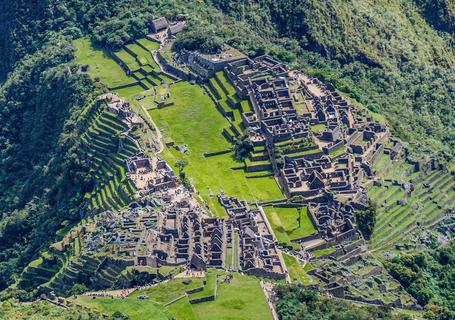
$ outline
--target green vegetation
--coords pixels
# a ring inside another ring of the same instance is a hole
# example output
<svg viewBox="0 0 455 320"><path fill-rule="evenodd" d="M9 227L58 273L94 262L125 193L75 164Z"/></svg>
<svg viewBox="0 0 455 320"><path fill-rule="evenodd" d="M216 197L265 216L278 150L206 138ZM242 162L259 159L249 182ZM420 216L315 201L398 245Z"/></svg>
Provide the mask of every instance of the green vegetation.
<svg viewBox="0 0 455 320"><path fill-rule="evenodd" d="M78 127L83 119L82 112L85 106L90 104L93 98L94 88L89 80L85 75L77 73L77 67L69 63L73 57L73 50L70 43L61 37L55 36L49 38L40 51L28 57L18 64L8 79L0 88L0 98L2 126L0 133L1 154L0 159L0 241L0 291L12 283L12 274L20 272L30 261L39 257L39 250L55 240L55 232L62 227L61 223L77 221L80 216L76 206L82 203L83 194L90 190L90 181L89 166L82 156L79 137L81 133Z"/></svg>
<svg viewBox="0 0 455 320"><path fill-rule="evenodd" d="M314 125L310 127L311 131L315 133L316 134L322 134L324 131L326 129L324 124L316 124L318 125Z"/></svg>
<svg viewBox="0 0 455 320"><path fill-rule="evenodd" d="M53 0L30 8L23 6L20 0L1 13L1 41L3 49L0 58L0 79L4 78L15 62L40 47L51 30L75 37L86 33L99 45L112 49L119 49L133 39L142 37L147 33L148 20L161 14L168 16L178 12L188 12L195 23L191 23L187 34L179 37L184 43L209 51L218 50L220 38L250 55L270 54L284 61L293 61L307 72L333 82L339 90L345 92L371 110L384 114L396 133L414 145L420 146L420 151L435 150L453 150L453 129L453 114L454 94L450 87L453 82L453 63L455 56L450 34L453 30L454 9L450 1L415 0L404 2L400 0L387 1L381 0L371 5L369 0L355 1L336 0L326 4L315 0L298 3L289 0L252 2L217 0L206 1L202 6L199 1L160 1L130 4L125 0L108 1L104 0L88 5L81 1L61 3L58 10L45 10L49 7L56 7ZM320 21L327 21L327 27L320 28Z"/></svg>
<svg viewBox="0 0 455 320"><path fill-rule="evenodd" d="M419 252L397 256L385 264L386 267L392 276L397 279L412 296L414 296L421 305L425 306L425 316L429 319L453 319L455 316L455 298L453 294L455 287L453 280L455 269L455 245L453 241L446 246L433 252Z"/></svg>
<svg viewBox="0 0 455 320"><path fill-rule="evenodd" d="M234 273L230 282L223 282L224 273L212 270L208 273L206 286L201 278L181 279L175 279L144 290L136 291L124 299L99 298L93 299L87 296L79 296L75 302L103 313L113 314L114 312L119 311L129 316L131 320L142 319L146 316L153 315L153 319L170 319L174 318L181 319L203 320L220 319L273 319L258 280L253 277L245 276ZM217 274L219 275L216 300L192 304L188 300L205 294L212 288ZM204 290L186 296L184 292L204 286ZM147 295L148 299L142 300L137 297ZM180 297L184 298L175 300Z"/></svg>
<svg viewBox="0 0 455 320"><path fill-rule="evenodd" d="M223 114L231 113L232 115L226 117L231 125L226 129L231 137L231 142L234 142L240 138L243 140L244 127L242 120L241 112L245 107L245 112L251 109L248 100L242 100L238 97L234 88L227 77L224 71L220 71L215 74L215 76L209 79L208 85L208 89L223 111Z"/></svg>
<svg viewBox="0 0 455 320"><path fill-rule="evenodd" d="M6 320L17 320L21 319L34 320L40 320L44 319L49 320L59 320L66 319L64 320L79 319L90 319L94 320L101 319L105 319L98 313L92 312L94 311L81 310L74 308L61 308L44 301L39 301L32 303L19 303L14 300L8 300L6 301L0 302L0 318ZM110 317L106 319L115 319Z"/></svg>
<svg viewBox="0 0 455 320"><path fill-rule="evenodd" d="M242 161L249 157L251 153L254 149L252 142L249 140L248 136L241 136L243 137L239 137L234 146L234 148L235 158L240 161Z"/></svg>
<svg viewBox="0 0 455 320"><path fill-rule="evenodd" d="M147 295L154 301L163 305L168 303L174 300L183 295L187 291L204 286L203 283L204 278L194 278L188 281L184 279L173 279L166 283L161 284L144 290L136 291L129 296L128 295L128 299L132 298L131 299L139 297L141 295Z"/></svg>
<svg viewBox="0 0 455 320"><path fill-rule="evenodd" d="M159 43L154 41L149 40L145 38L141 38L136 40L137 42L138 43L147 49L147 50L152 51L157 50L159 47Z"/></svg>
<svg viewBox="0 0 455 320"><path fill-rule="evenodd" d="M305 285L312 285L318 283L317 279L307 274L305 269L302 266L297 260L297 259L285 253L283 253L283 257L290 276L293 283Z"/></svg>
<svg viewBox="0 0 455 320"><path fill-rule="evenodd" d="M133 80L125 74L124 70L111 58L109 53L107 50L97 49L94 48L89 38L82 38L72 42L76 50L75 56L76 56L75 62L81 65L88 65L88 74L94 79L98 79L109 87L114 87L133 82Z"/></svg>
<svg viewBox="0 0 455 320"><path fill-rule="evenodd" d="M188 298L190 302L196 302L200 299L215 299L217 283L217 275L213 272L209 272L206 277L204 286L202 290L194 293L188 294Z"/></svg>
<svg viewBox="0 0 455 320"><path fill-rule="evenodd" d="M296 244L290 241L314 234L317 232L313 224L308 215L307 207L302 207L299 214L298 208L266 207L265 207L264 210L275 234L279 242L292 246Z"/></svg>
<svg viewBox="0 0 455 320"><path fill-rule="evenodd" d="M384 0L282 1L166 0L132 2L127 0L68 1L40 0L30 3L19 0L10 3L0 11L0 117L2 124L0 137L0 290L13 283L14 277L32 260L25 272L24 288L46 280L55 269L39 254L63 236L67 226L78 222L83 213L80 209L85 193L91 207L118 208L126 204L133 190L124 184L124 174L118 165L123 156L109 155L113 163L106 162L101 156L115 145L119 129L116 122L86 110L98 109L91 105L101 82L108 86L117 86L132 82L110 58L106 50L118 51L127 64L148 74L155 68L148 51L157 45L141 39L146 51L132 41L147 34L150 20L161 15L169 17L182 12L190 13L189 33L178 36L177 47L197 48L207 52L217 52L222 40L252 56L268 53L285 62L292 62L306 72L334 83L337 88L371 111L384 115L393 132L412 145L414 152L424 153L439 152L441 158L452 159L454 151L454 51L452 35L454 28L453 3L442 0ZM251 108L246 101L240 101L229 86L223 73L215 75L214 90L220 94L220 105L235 114L231 119L224 118L201 88L184 83L174 84L170 91L176 102L174 106L151 112L166 135L180 145L187 144L190 152L184 154L173 149L165 149L163 155L171 164L185 159L189 163L185 171L210 207L218 216L225 213L212 195L221 192L251 201L278 199L282 195L273 177L250 178L241 170L233 170L238 164L231 153L207 158L202 153L231 149L232 145L223 138L222 129L229 130L234 138L241 130L239 112L231 103ZM370 189L371 196L379 206L377 220L370 243L374 251L395 244L421 225L425 226L438 222L444 210L453 208L454 182L449 172L409 173L410 164L398 161L393 162L381 159L380 165L384 182ZM273 214L277 236L285 243L306 232L295 228L294 214ZM131 98L167 78L147 75L139 85L116 90L122 97ZM200 304L190 308L182 300L171 307L174 313L190 318L203 318L208 315ZM304 318L320 306L305 301L296 293L288 310L287 318L304 311ZM226 301L228 315L267 317L239 301ZM419 295L439 300L439 289L428 279L430 295L413 282ZM361 318L365 315L361 310L352 310L348 304L339 303L336 315L353 312ZM412 183L415 189L410 196L390 179ZM96 132L97 141L88 141L85 129L95 134L95 127L105 129L105 136ZM79 70L75 64L90 64L88 73L95 84ZM332 315L333 307L328 304L325 314L316 312L315 318ZM444 315L437 304L429 303L432 313ZM125 44L140 55L137 59L123 49ZM31 319L42 315L33 308L26 313ZM259 298L257 280L252 281L251 291ZM31 295L18 289L18 296L28 300ZM213 306L215 312L225 311L218 301ZM424 266L424 277L433 272L433 267ZM240 287L230 286L240 293L245 284L238 278ZM76 240L73 244L73 253L81 252ZM96 163L96 172L89 160L92 155ZM75 42L73 51L71 40L87 36ZM250 162L263 165L264 159ZM141 71L134 76L145 77ZM372 317L383 318L385 313ZM319 152L315 149L304 152Z"/></svg>
<svg viewBox="0 0 455 320"><path fill-rule="evenodd" d="M45 283L49 281L64 263L64 259L55 255L52 255L46 252L45 251L41 257L30 262L28 266L24 269L19 280L16 285L20 289L28 290L37 286Z"/></svg>
<svg viewBox="0 0 455 320"><path fill-rule="evenodd" d="M435 224L442 218L444 210L453 208L455 196L455 181L450 173L437 170L427 172L415 171L414 165L401 160L392 161L388 155L383 155L373 167L377 170L378 178L383 181L382 185L373 186L367 190L376 208L376 220L370 242L370 246L376 250L382 250L404 241L407 236L420 225L427 227ZM398 185L394 184L392 179L402 184L411 182L414 190L409 194Z"/></svg>
<svg viewBox="0 0 455 320"><path fill-rule="evenodd" d="M282 198L281 192L273 177L268 177L248 179L243 170L231 170L240 164L233 158L232 154L225 154L209 157L203 157L204 153L229 149L233 146L222 136L222 129L227 126L228 122L218 111L210 98L201 87L184 82L180 82L171 86L171 95L175 102L173 106L161 109L153 109L150 113L165 137L171 137L176 145L187 145L189 152L183 153L173 148L166 148L162 154L165 160L172 165L179 160L187 160L188 166L184 169L187 175L204 200L217 215L221 216L225 215L224 209L220 206L216 198L210 197L211 193L216 194L223 191L228 195L237 197L249 201L260 200L264 201ZM204 122L204 126L199 125Z"/></svg>
<svg viewBox="0 0 455 320"><path fill-rule="evenodd" d="M201 52L211 54L218 53L222 50L223 43L222 39L214 33L207 30L207 26L203 26L199 25L199 26L194 27L194 29L184 34L180 34L177 38L174 45L176 50L180 50L184 49L188 50L193 51L197 50Z"/></svg>
<svg viewBox="0 0 455 320"><path fill-rule="evenodd" d="M394 315L391 309L386 307L380 307L359 305L349 302L341 300L328 298L315 291L304 289L302 286L296 285L285 286L280 284L277 288L277 295L279 300L276 305L276 309L280 319L287 319L292 320L297 319L301 320L324 319L354 319L358 320L381 319L388 319L392 320L403 319L412 319L405 315Z"/></svg>
<svg viewBox="0 0 455 320"><path fill-rule="evenodd" d="M178 319L199 319L203 320L220 319L226 320L229 319L255 319L259 320L272 318L266 299L257 279L250 277L241 275L234 273L233 278L229 283L219 282L218 285L216 300L208 302L191 305L187 303L187 299L185 298L170 306L168 313L170 316L174 316Z"/></svg>
<svg viewBox="0 0 455 320"><path fill-rule="evenodd" d="M342 147L334 151L329 152L329 156L333 158L338 156L346 152L347 151L345 146Z"/></svg>
<svg viewBox="0 0 455 320"><path fill-rule="evenodd" d="M356 211L355 214L357 224L360 231L366 240L370 239L373 232L376 220L376 209L371 203L369 207L367 210L361 211Z"/></svg>
<svg viewBox="0 0 455 320"><path fill-rule="evenodd" d="M121 135L121 132L125 130L126 126L118 115L103 109L99 110L95 107L87 112L90 116L91 121L85 125L89 126L81 137L84 144L83 147L86 157L92 162L92 170L94 177L94 187L92 191L85 196L88 202L90 210L101 208L106 209L119 209L130 203L133 198L135 188L131 181L126 179L126 169L125 160L135 154L138 150L132 139Z"/></svg>
<svg viewBox="0 0 455 320"><path fill-rule="evenodd" d="M335 248L333 247L326 247L328 248L320 249L312 251L312 256L317 258L320 257L331 254L335 252Z"/></svg>
<svg viewBox="0 0 455 320"><path fill-rule="evenodd" d="M100 297L93 299L89 296L78 296L77 303L102 313L106 313L112 315L117 311L119 311L128 316L130 320L143 320L145 315L153 315L153 320L164 320L168 319L164 311L162 306L157 303L145 300L141 300L137 298L116 299Z"/></svg>

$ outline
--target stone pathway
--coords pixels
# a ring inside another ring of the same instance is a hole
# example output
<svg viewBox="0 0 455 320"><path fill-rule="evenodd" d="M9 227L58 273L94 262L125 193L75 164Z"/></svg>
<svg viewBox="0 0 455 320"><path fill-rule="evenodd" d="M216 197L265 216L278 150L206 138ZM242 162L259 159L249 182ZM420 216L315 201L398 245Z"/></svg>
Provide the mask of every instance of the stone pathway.
<svg viewBox="0 0 455 320"><path fill-rule="evenodd" d="M148 119L155 129L156 135L156 140L157 140L159 144L159 149L154 153L158 155L159 154L164 150L163 137L161 132L159 128L156 124L153 119L143 105L139 104L143 111L146 115Z"/></svg>
<svg viewBox="0 0 455 320"><path fill-rule="evenodd" d="M273 304L273 285L270 283L268 283L263 280L261 280L260 283L261 287L263 290L268 304L274 320L278 320L279 319L278 314L277 314Z"/></svg>

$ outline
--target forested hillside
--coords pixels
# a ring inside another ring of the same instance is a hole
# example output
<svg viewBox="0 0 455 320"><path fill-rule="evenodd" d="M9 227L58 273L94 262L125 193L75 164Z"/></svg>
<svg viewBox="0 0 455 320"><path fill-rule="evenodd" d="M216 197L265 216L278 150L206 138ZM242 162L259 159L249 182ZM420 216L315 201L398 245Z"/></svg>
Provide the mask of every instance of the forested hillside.
<svg viewBox="0 0 455 320"><path fill-rule="evenodd" d="M62 37L51 37L35 54L25 57L17 66L0 89L0 118L2 125L0 132L0 210L1 214L0 231L0 288L10 284L12 274L25 265L36 252L38 248L49 241L62 221L78 219L77 206L81 201L81 197L89 184L88 168L77 153L79 143L77 138L76 119L83 106L93 98L93 87L90 80L85 76L77 73L77 66L69 64L73 57L73 49L70 43Z"/></svg>
<svg viewBox="0 0 455 320"><path fill-rule="evenodd" d="M421 305L425 305L426 315L431 319L453 319L455 316L455 298L454 294L455 286L454 280L455 272L455 243L452 242L445 247L440 248L432 252L423 251L411 254L405 254L396 257L385 264L391 275L397 279L410 294L414 296Z"/></svg>
<svg viewBox="0 0 455 320"><path fill-rule="evenodd" d="M290 286L279 286L277 289L277 295L280 300L277 305L277 313L281 319L292 320L297 319L302 320L325 319L356 319L360 320L375 319L403 320L407 320L412 318L402 314L394 315L388 307L380 308L368 306L361 307L353 305L346 301L340 300L329 299L314 291L304 289L304 288L295 284Z"/></svg>

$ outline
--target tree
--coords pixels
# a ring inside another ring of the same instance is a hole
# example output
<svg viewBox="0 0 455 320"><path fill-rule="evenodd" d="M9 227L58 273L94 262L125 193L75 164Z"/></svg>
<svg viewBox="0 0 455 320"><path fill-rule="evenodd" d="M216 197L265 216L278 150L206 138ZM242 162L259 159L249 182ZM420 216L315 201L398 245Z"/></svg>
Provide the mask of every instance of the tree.
<svg viewBox="0 0 455 320"><path fill-rule="evenodd" d="M363 211L356 211L355 214L356 219L358 227L360 231L366 240L370 239L375 225L376 219L376 211L375 207L371 204L370 204L368 209Z"/></svg>
<svg viewBox="0 0 455 320"><path fill-rule="evenodd" d="M175 168L176 166L179 170L179 176L182 183L187 189L191 190L192 188L191 183L186 174L184 171L184 169L188 164L189 163L185 160L180 160L175 163Z"/></svg>
<svg viewBox="0 0 455 320"><path fill-rule="evenodd" d="M127 320L129 319L128 315L127 315L124 313L120 311L115 311L113 314L111 319L114 320Z"/></svg>
<svg viewBox="0 0 455 320"><path fill-rule="evenodd" d="M238 161L242 161L249 157L249 156L254 149L253 143L250 140L247 135L243 135L242 137L238 138L234 146L234 149L235 157Z"/></svg>
<svg viewBox="0 0 455 320"><path fill-rule="evenodd" d="M86 285L79 283L75 283L77 284L74 284L69 292L69 295L78 295L88 291L89 290L86 286Z"/></svg>
<svg viewBox="0 0 455 320"><path fill-rule="evenodd" d="M175 167L179 169L179 173L183 171L186 166L188 165L188 161L184 160L180 160L175 162Z"/></svg>

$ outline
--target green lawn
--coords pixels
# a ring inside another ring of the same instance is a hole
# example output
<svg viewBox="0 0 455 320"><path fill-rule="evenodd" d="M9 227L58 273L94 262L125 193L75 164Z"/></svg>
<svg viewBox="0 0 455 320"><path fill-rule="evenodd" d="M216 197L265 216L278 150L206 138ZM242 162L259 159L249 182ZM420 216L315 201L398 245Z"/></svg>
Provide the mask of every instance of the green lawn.
<svg viewBox="0 0 455 320"><path fill-rule="evenodd" d="M134 99L134 96L144 91L144 87L143 89L140 85L134 85L134 86L118 89L114 90L115 93L119 96L126 99L130 100L130 101Z"/></svg>
<svg viewBox="0 0 455 320"><path fill-rule="evenodd" d="M400 191L400 187L387 181L383 186L377 186L371 187L368 191L369 196L379 205L386 204L383 206L379 206L377 210L377 220L373 234L370 241L370 247L376 250L380 250L387 249L397 242L407 242L406 238L410 231L415 227L415 223L419 222L422 226L426 226L431 219L436 218L443 212L444 208L439 209L433 201L442 206L445 199L450 199L451 193L451 189L450 177L445 177L441 171L432 171L425 176L422 181L414 184L414 190L410 195L406 195L406 191ZM389 156L384 154L375 164L374 168L378 170L379 176L400 181L409 181L419 175L419 172L412 172L406 176L406 171L412 168L412 164L406 162L401 160L396 161L392 161ZM397 204L397 201L405 197L408 203L405 205ZM429 183L432 187L428 189L423 187L423 183ZM414 209L419 206L418 210Z"/></svg>
<svg viewBox="0 0 455 320"><path fill-rule="evenodd" d="M282 242L293 246L292 240L304 237L313 234L317 232L313 224L308 215L306 206L301 209L301 221L300 228L297 220L299 216L297 208L264 207L264 210L279 242Z"/></svg>
<svg viewBox="0 0 455 320"><path fill-rule="evenodd" d="M124 49L122 49L114 53L127 65L133 71L140 68L139 64L136 58Z"/></svg>
<svg viewBox="0 0 455 320"><path fill-rule="evenodd" d="M159 48L159 43L154 41L151 41L146 38L142 38L142 39L135 40L142 45L150 51L151 51L155 50Z"/></svg>
<svg viewBox="0 0 455 320"><path fill-rule="evenodd" d="M176 145L188 145L189 153L184 154L173 148L166 149L161 156L172 166L179 160L186 159L189 164L185 169L185 171L202 197L208 204L213 212L220 216L224 216L225 212L219 204L217 198L209 196L212 191L214 195L222 191L229 195L250 201L259 200L273 200L282 198L283 196L274 178L270 177L247 179L243 170L232 170L231 168L243 165L234 160L231 153L205 158L202 153L225 150L233 147L222 135L222 129L230 124L219 112L212 101L203 89L197 85L192 85L186 82L180 82L171 86L171 96L175 102L173 106L149 111L153 118L162 131L164 136L170 137L174 140Z"/></svg>
<svg viewBox="0 0 455 320"><path fill-rule="evenodd" d="M230 81L225 74L224 71L220 71L216 73L216 76L226 90L228 91L228 95L230 95L234 96L236 93L236 92Z"/></svg>
<svg viewBox="0 0 455 320"><path fill-rule="evenodd" d="M347 148L344 146L334 151L329 152L329 156L333 158L334 157L336 157L346 152Z"/></svg>
<svg viewBox="0 0 455 320"><path fill-rule="evenodd" d="M107 51L95 49L88 38L82 38L72 42L76 50L76 55L75 62L82 65L89 65L88 74L93 78L100 77L100 81L110 87L118 86L129 83L134 82L132 78L128 77L120 66L112 59Z"/></svg>
<svg viewBox="0 0 455 320"><path fill-rule="evenodd" d="M127 45L127 48L134 52L137 56L137 60L141 62L143 64L149 64L154 68L159 71L159 68L156 63L151 53L144 49L136 43L132 43L132 44Z"/></svg>
<svg viewBox="0 0 455 320"><path fill-rule="evenodd" d="M310 127L311 131L317 134L320 134L324 132L325 130L326 129L324 124L316 124L318 125L313 125Z"/></svg>
<svg viewBox="0 0 455 320"><path fill-rule="evenodd" d="M152 300L157 303L164 304L168 303L177 298L185 294L185 291L199 287L203 286L203 278L193 278L189 284L185 284L183 279L174 279L169 281L169 282L158 285L145 290L137 291L131 294L128 298L136 298L141 295L147 295Z"/></svg>
<svg viewBox="0 0 455 320"><path fill-rule="evenodd" d="M158 320L165 320L169 318L165 315L165 310L163 306L149 300L140 300L136 298L132 298L128 297L124 299L114 298L116 299L99 297L95 299L88 296L78 296L76 303L96 310L103 313L112 314L116 311L122 312L129 316L129 320L142 320L145 316L149 319Z"/></svg>
<svg viewBox="0 0 455 320"><path fill-rule="evenodd" d="M197 304L189 304L188 299L183 299L178 302L173 304L168 307L168 316L174 316L178 319L219 320L236 320L234 319L243 320L258 320L273 319L264 294L257 279L252 277L241 275L234 273L234 278L230 283L218 282L217 296L215 301L206 302Z"/></svg>
<svg viewBox="0 0 455 320"><path fill-rule="evenodd" d="M285 253L283 253L283 257L286 265L289 272L289 274L293 283L299 283L305 285L317 284L317 279L307 274L305 270L295 258Z"/></svg>
<svg viewBox="0 0 455 320"><path fill-rule="evenodd" d="M145 290L136 291L124 299L99 298L93 299L87 296L79 296L74 302L84 306L95 309L103 313L111 314L116 311L120 311L128 315L131 320L142 319L165 319L192 320L245 319L260 320L272 318L266 299L257 278L241 275L234 273L234 277L230 283L224 283L224 272L212 271L216 274L221 274L218 284L216 300L191 305L186 297L165 307L164 305L175 299L184 295L186 290L202 286L202 279L192 279L190 284L184 284L182 279L176 279ZM143 300L137 298L141 295L146 295L150 298Z"/></svg>
<svg viewBox="0 0 455 320"><path fill-rule="evenodd" d="M206 282L202 291L199 291L188 295L188 298L192 300L208 297L216 295L215 294L215 290L217 283L217 275L214 273L209 273L206 277Z"/></svg>
<svg viewBox="0 0 455 320"><path fill-rule="evenodd" d="M233 265L233 270L236 271L238 270L239 262L239 237L238 232L234 231L233 244L233 252L234 256Z"/></svg>
<svg viewBox="0 0 455 320"><path fill-rule="evenodd" d="M334 247L328 247L326 248L312 251L312 255L317 258L320 257L333 253L336 251Z"/></svg>

